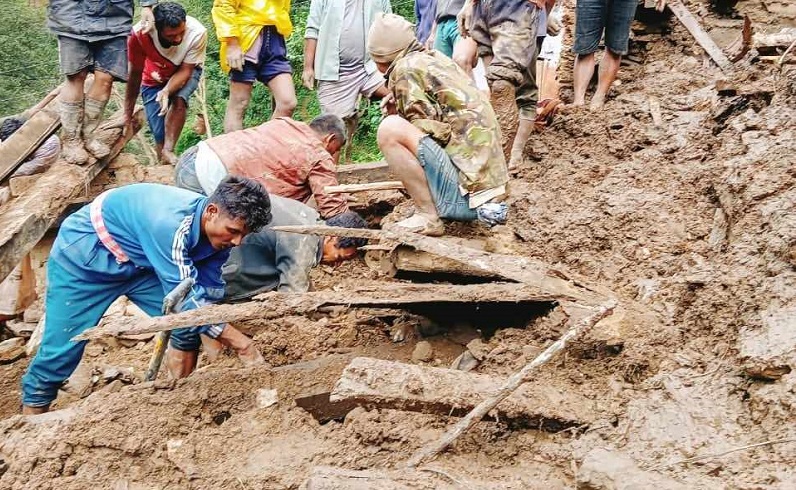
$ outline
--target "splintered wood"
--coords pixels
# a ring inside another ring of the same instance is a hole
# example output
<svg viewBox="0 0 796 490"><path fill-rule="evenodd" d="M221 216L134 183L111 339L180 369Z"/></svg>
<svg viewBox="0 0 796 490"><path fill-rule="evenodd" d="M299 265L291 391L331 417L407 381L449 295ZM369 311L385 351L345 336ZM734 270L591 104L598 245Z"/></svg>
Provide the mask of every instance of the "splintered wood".
<svg viewBox="0 0 796 490"><path fill-rule="evenodd" d="M698 19L694 16L688 8L679 1L675 0L668 3L668 7L681 23L691 34L697 42L706 52L722 71L727 72L732 70L733 64L710 36L701 26Z"/></svg>
<svg viewBox="0 0 796 490"><path fill-rule="evenodd" d="M399 308L418 304L439 303L532 303L556 301L557 297L532 286L507 283L495 283L487 285L382 284L361 287L340 292L334 291L319 291L303 293L291 293L271 292L256 296L251 301L243 303L214 305L186 312L143 320L139 318L123 317L110 319L100 327L90 329L73 340L88 340L102 337L151 333L198 325L242 322L254 320L275 319L288 315L305 314L323 307L339 305L353 307Z"/></svg>
<svg viewBox="0 0 796 490"><path fill-rule="evenodd" d="M449 369L428 367L369 358L355 358L346 368L329 396L329 403L344 403L349 409L356 405L371 409L393 409L449 416L463 416L481 402L497 394L506 380L498 377ZM496 419L520 427L528 427L553 432L589 424L597 418L596 411L591 408L595 403L579 395L555 389L549 386L528 384L510 395L494 412Z"/></svg>
<svg viewBox="0 0 796 490"><path fill-rule="evenodd" d="M112 119L101 124L96 134L98 138L111 146L111 153L105 158L98 160L92 158L86 165L81 166L69 164L62 160L58 161L35 182L22 196L3 205L0 215L0 280L4 279L19 262L39 241L72 201L86 191L88 185L121 151L124 146L142 126L144 121L143 110L138 106L133 119L133 131L128 134L122 134L123 119L121 113L117 113Z"/></svg>

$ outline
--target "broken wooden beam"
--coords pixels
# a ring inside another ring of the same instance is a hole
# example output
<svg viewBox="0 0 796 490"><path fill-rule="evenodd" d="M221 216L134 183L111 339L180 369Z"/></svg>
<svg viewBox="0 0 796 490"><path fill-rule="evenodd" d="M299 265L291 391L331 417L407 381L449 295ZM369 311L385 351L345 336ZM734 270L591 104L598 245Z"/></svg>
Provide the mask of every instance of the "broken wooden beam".
<svg viewBox="0 0 796 490"><path fill-rule="evenodd" d="M11 174L48 138L57 131L60 126L60 119L57 109L58 102L54 97L46 106L39 110L5 141L0 144L0 182L4 181Z"/></svg>
<svg viewBox="0 0 796 490"><path fill-rule="evenodd" d="M733 64L721 49L710 36L701 26L698 19L693 15L689 9L678 0L668 2L667 6L703 49L722 71L727 72L732 70Z"/></svg>
<svg viewBox="0 0 796 490"><path fill-rule="evenodd" d="M442 470L419 470L415 471L399 470L352 470L341 468L321 466L313 468L309 477L299 488L303 490L435 490L451 490L459 488L487 488L466 485L457 478Z"/></svg>
<svg viewBox="0 0 796 490"><path fill-rule="evenodd" d="M49 228L59 217L71 201L85 192L88 185L120 152L125 145L143 125L144 119L143 109L137 106L133 119L133 130L128 134L122 134L123 117L120 111L111 119L101 124L96 134L99 139L110 142L111 152L107 157L97 160L93 158L83 166L73 165L60 160L44 173L24 195L3 205L0 215L0 280L4 279L19 262L41 239Z"/></svg>
<svg viewBox="0 0 796 490"><path fill-rule="evenodd" d="M568 342L580 336L592 328L602 319L613 314L616 305L616 301L610 301L594 311L591 315L580 320L555 342L548 347L531 362L510 376L495 393L483 400L453 427L446 432L440 439L429 444L415 453L407 462L407 466L411 468L435 457L450 446L453 442L506 400L511 399L519 389L526 387L532 374L566 348Z"/></svg>
<svg viewBox="0 0 796 490"><path fill-rule="evenodd" d="M495 274L500 277L533 286L548 294L563 298L567 298L593 306L600 305L614 295L603 288L587 284L573 275L547 266L540 261L521 256L505 255L476 250L442 239L430 237L394 228L382 230L360 229L352 229L324 226L278 226L273 228L276 231L344 237L359 237L375 240L384 240L407 244L419 250L454 260L484 272Z"/></svg>
<svg viewBox="0 0 796 490"><path fill-rule="evenodd" d="M86 340L112 336L153 333L189 326L240 322L267 319L277 319L287 315L300 315L315 311L322 307L340 305L351 307L401 308L432 303L526 303L553 302L562 298L542 291L532 286L512 283L494 283L487 285L462 285L395 283L389 284L377 283L343 291L317 291L302 293L270 292L256 296L250 301L242 303L213 305L182 313L147 319L124 317L110 319L100 327L93 328L74 338L74 340Z"/></svg>
<svg viewBox="0 0 796 490"><path fill-rule="evenodd" d="M401 181L383 181L381 182L377 182L358 184L344 184L324 187L324 192L327 194L352 193L372 191L393 190L399 190L405 188Z"/></svg>
<svg viewBox="0 0 796 490"><path fill-rule="evenodd" d="M337 176L339 184L349 184L393 180L395 178L392 174L386 161L379 161L377 162L337 165Z"/></svg>
<svg viewBox="0 0 796 490"><path fill-rule="evenodd" d="M497 279L501 276L495 272L485 271L453 259L414 249L410 246L402 245L395 247L377 245L378 249L367 250L365 260L369 267L389 277L393 277L399 272L404 272L428 274L449 274L458 276ZM471 240L460 240L462 245L479 250L483 250L485 244L481 241ZM446 242L451 238L445 238Z"/></svg>
<svg viewBox="0 0 796 490"><path fill-rule="evenodd" d="M330 403L352 403L370 409L390 409L458 417L464 416L480 403L497 394L506 380L499 377L450 369L421 366L377 359L360 357L352 360L334 387L329 397ZM550 432L557 432L574 427L584 426L599 418L592 402L582 396L543 385L526 385L503 401L494 413L495 419L516 427L540 429Z"/></svg>

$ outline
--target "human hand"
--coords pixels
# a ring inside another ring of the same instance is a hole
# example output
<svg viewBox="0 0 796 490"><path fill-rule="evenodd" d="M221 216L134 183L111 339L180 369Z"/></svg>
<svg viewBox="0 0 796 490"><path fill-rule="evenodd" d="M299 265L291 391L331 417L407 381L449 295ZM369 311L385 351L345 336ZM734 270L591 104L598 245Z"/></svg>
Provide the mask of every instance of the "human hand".
<svg viewBox="0 0 796 490"><path fill-rule="evenodd" d="M163 116L167 113L169 106L169 102L170 93L166 87L157 93L156 97L156 101L160 106L159 116Z"/></svg>
<svg viewBox="0 0 796 490"><path fill-rule="evenodd" d="M469 30L472 24L472 20L474 8L474 0L466 0L461 10L457 15L457 23L459 32L462 37L465 38L469 37Z"/></svg>
<svg viewBox="0 0 796 490"><path fill-rule="evenodd" d="M305 87L310 90L314 90L315 81L314 72L314 68L310 66L305 66L302 73L302 82Z"/></svg>
<svg viewBox="0 0 796 490"><path fill-rule="evenodd" d="M244 54L236 38L232 38L227 41L226 61L231 70L243 71L244 63Z"/></svg>
<svg viewBox="0 0 796 490"><path fill-rule="evenodd" d="M391 92L381 99L380 104L380 109L383 116L397 114L397 110L394 96L392 92Z"/></svg>
<svg viewBox="0 0 796 490"><path fill-rule="evenodd" d="M552 15L547 18L546 34L549 36L557 36L560 32L563 27L563 23L561 17L556 15Z"/></svg>
<svg viewBox="0 0 796 490"><path fill-rule="evenodd" d="M155 24L154 15L151 7L143 7L141 10L141 15L142 33L147 33L151 31L155 28Z"/></svg>
<svg viewBox="0 0 796 490"><path fill-rule="evenodd" d="M659 12L663 12L666 6L666 0L657 0L656 2L655 9Z"/></svg>

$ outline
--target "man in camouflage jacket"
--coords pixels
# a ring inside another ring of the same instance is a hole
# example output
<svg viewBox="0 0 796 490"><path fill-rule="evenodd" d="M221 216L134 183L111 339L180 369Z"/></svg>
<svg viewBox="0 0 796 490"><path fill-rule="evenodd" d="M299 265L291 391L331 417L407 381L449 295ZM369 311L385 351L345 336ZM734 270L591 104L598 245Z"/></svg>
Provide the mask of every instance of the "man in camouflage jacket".
<svg viewBox="0 0 796 490"><path fill-rule="evenodd" d="M500 130L496 116L489 102L472 81L453 61L440 53L425 50L415 39L411 23L397 15L383 14L378 17L371 28L368 45L369 52L381 72L386 74L391 93L382 103L383 110L390 115L383 120L378 130L378 144L394 174L402 180L416 207L416 214L397 224L409 230L437 237L445 232L441 218L463 221L481 220L492 224L495 211L502 220L505 216L505 205L497 204L506 194L509 177L505 158L500 145Z"/></svg>

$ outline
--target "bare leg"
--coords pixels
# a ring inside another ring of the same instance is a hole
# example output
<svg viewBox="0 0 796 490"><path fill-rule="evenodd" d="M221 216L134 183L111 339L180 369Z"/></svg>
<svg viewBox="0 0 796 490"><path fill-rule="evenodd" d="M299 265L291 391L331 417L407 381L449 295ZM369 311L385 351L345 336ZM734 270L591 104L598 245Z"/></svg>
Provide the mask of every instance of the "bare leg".
<svg viewBox="0 0 796 490"><path fill-rule="evenodd" d="M513 142L509 164L508 168L511 170L516 169L523 160L523 154L525 145L534 129L534 121L526 118L520 118L519 121L517 133Z"/></svg>
<svg viewBox="0 0 796 490"><path fill-rule="evenodd" d="M250 100L252 89L252 84L240 82L230 81L230 94L225 115L224 124L224 132L227 133L238 130L243 129L243 119Z"/></svg>
<svg viewBox="0 0 796 490"><path fill-rule="evenodd" d="M607 49L600 63L598 85L590 105L591 109L601 109L605 102L605 98L613 83L616 79L620 65L621 59L621 55L616 54Z"/></svg>
<svg viewBox="0 0 796 490"><path fill-rule="evenodd" d="M577 55L575 60L574 69L574 95L573 106L581 106L585 104L585 96L588 85L593 75L595 66L595 53L584 55Z"/></svg>
<svg viewBox="0 0 796 490"><path fill-rule="evenodd" d="M180 97L174 97L165 118L165 139L161 151L159 155L163 164L177 165L177 158L174 152L174 148L184 126L187 112L187 103Z"/></svg>
<svg viewBox="0 0 796 490"><path fill-rule="evenodd" d="M297 104L297 100L294 86L291 74L283 73L273 78L267 85L271 91L276 102L272 112L272 118L279 117L292 117Z"/></svg>
<svg viewBox="0 0 796 490"><path fill-rule="evenodd" d="M105 72L97 70L94 73L94 80L85 97L106 103L110 97L113 83L113 76Z"/></svg>
<svg viewBox="0 0 796 490"><path fill-rule="evenodd" d="M175 349L169 345L165 355L165 362L167 371L171 379L178 379L186 377L192 373L196 368L198 357L198 351L186 351Z"/></svg>
<svg viewBox="0 0 796 490"><path fill-rule="evenodd" d="M378 145L384 156L391 170L404 184L418 211L432 220L439 219L424 171L416 157L419 141L425 134L407 121L396 115L392 115L384 119L378 128L377 137Z"/></svg>

